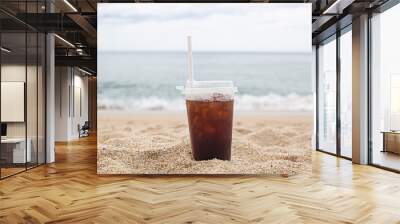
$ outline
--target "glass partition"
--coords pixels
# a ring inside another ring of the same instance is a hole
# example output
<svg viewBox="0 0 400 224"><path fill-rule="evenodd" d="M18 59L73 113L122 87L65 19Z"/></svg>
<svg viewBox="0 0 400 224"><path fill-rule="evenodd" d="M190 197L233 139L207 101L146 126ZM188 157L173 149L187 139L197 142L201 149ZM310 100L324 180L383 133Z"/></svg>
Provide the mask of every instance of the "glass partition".
<svg viewBox="0 0 400 224"><path fill-rule="evenodd" d="M27 45L27 96L26 100L27 108L26 106L27 114L27 150L31 151L30 156L31 156L30 160L27 164L28 168L34 167L38 165L38 128L38 102L39 92L38 87L39 65L39 33L35 30L27 27L26 31ZM40 7L38 1L33 1L31 2L27 2L26 12L31 13L38 13ZM36 17L31 19L34 20L38 18ZM36 20L31 22L37 22Z"/></svg>
<svg viewBox="0 0 400 224"><path fill-rule="evenodd" d="M0 43L1 51L0 64L1 70L0 77L0 90L1 95L0 100L1 141L0 148L0 177L1 179L37 166L37 165L45 163L45 92L45 66L46 54L45 49L46 41L45 34L11 17L0 12ZM44 1L19 1L16 9L15 4L7 4L1 1L0 6L6 6L10 8L14 8L20 13L28 12L31 13L39 13L43 12Z"/></svg>
<svg viewBox="0 0 400 224"><path fill-rule="evenodd" d="M340 119L341 123L340 127L341 129L340 133L341 145L340 149L341 155L348 158L352 158L352 38L351 25L340 37Z"/></svg>
<svg viewBox="0 0 400 224"><path fill-rule="evenodd" d="M26 76L27 72L26 59L27 54L26 49L26 32L3 33L1 35L1 103L0 109L1 113L1 144L0 144L2 166L1 174L2 178L26 170L26 162L30 162L31 156L31 151L27 151L26 136L27 131L25 103L26 95Z"/></svg>
<svg viewBox="0 0 400 224"><path fill-rule="evenodd" d="M27 113L27 150L30 151L30 159L27 164L27 168L33 167L37 165L38 152L38 143L37 139L38 125L37 121L38 113L37 101L38 95L37 81L38 71L38 65L37 67L38 59L38 52L37 45L38 37L36 32L30 32L30 30L27 34L27 88L26 103L27 105L26 109Z"/></svg>
<svg viewBox="0 0 400 224"><path fill-rule="evenodd" d="M37 121L38 127L37 142L38 152L37 161L39 165L45 163L46 158L45 143L45 114L45 103L46 95L45 97L46 92L45 90L46 86L45 81L46 81L45 76L46 55L45 48L46 41L44 33L38 33L38 62L37 67L38 71L37 82L37 87L38 93L37 99L38 103L37 108L37 116L38 114Z"/></svg>
<svg viewBox="0 0 400 224"><path fill-rule="evenodd" d="M336 54L336 38L335 36L318 47L318 94L319 92L318 101L318 149L324 151L331 153L336 153Z"/></svg>
<svg viewBox="0 0 400 224"><path fill-rule="evenodd" d="M400 5L397 5L383 12L375 15L371 18L372 50L371 97L370 101L371 107L370 115L371 117L371 134L372 146L370 156L371 162L376 165L400 171L400 77L400 66L398 54L400 51L400 34L397 29L400 18Z"/></svg>

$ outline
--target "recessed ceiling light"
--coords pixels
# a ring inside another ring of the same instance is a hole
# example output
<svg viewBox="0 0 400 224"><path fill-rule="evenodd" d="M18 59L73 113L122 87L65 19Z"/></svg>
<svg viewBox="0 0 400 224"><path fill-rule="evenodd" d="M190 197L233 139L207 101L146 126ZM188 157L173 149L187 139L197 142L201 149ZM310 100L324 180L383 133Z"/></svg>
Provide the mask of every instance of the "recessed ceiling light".
<svg viewBox="0 0 400 224"><path fill-rule="evenodd" d="M78 67L78 71L79 70L84 73L90 76L93 75L91 73L85 70Z"/></svg>
<svg viewBox="0 0 400 224"><path fill-rule="evenodd" d="M1 49L0 47L1 51L3 51L7 53L10 53L12 51L4 47L1 47Z"/></svg>
<svg viewBox="0 0 400 224"><path fill-rule="evenodd" d="M336 0L325 10L324 11L322 14L342 14L344 9L353 3L356 0Z"/></svg>
<svg viewBox="0 0 400 224"><path fill-rule="evenodd" d="M73 48L75 48L75 45L74 45L70 42L60 36L56 34L53 35L68 45Z"/></svg>
<svg viewBox="0 0 400 224"><path fill-rule="evenodd" d="M65 4L67 4L74 12L78 12L78 11L68 0L64 0Z"/></svg>

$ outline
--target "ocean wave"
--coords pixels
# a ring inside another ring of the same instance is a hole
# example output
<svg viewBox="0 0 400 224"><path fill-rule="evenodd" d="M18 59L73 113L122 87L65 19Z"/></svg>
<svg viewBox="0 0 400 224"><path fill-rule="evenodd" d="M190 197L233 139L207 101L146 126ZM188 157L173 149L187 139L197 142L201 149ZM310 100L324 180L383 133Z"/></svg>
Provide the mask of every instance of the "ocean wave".
<svg viewBox="0 0 400 224"><path fill-rule="evenodd" d="M245 95L238 96L237 101L236 99L235 105L238 110L249 111L313 111L313 95L300 95L293 93L288 95L270 94L261 96Z"/></svg>
<svg viewBox="0 0 400 224"><path fill-rule="evenodd" d="M287 111L291 112L309 111L313 110L313 95L301 95L293 93L288 95L271 94L259 96L249 95L239 95L235 97L235 110L240 111L273 111L271 112ZM108 110L106 109L115 110L138 111L182 111L186 110L184 98L176 98L172 99L162 98L155 96L148 96L150 97L132 98L121 98L117 99L113 98L99 98L98 103L99 110Z"/></svg>

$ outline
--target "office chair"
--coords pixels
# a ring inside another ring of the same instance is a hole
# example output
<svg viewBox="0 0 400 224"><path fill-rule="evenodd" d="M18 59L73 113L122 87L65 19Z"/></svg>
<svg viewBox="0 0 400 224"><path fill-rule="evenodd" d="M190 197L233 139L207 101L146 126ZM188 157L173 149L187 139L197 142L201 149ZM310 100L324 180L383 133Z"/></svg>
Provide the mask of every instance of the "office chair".
<svg viewBox="0 0 400 224"><path fill-rule="evenodd" d="M81 125L78 125L79 132L79 138L82 137L87 137L89 135L90 125L89 121L85 121L84 125L81 126L83 127L79 127Z"/></svg>

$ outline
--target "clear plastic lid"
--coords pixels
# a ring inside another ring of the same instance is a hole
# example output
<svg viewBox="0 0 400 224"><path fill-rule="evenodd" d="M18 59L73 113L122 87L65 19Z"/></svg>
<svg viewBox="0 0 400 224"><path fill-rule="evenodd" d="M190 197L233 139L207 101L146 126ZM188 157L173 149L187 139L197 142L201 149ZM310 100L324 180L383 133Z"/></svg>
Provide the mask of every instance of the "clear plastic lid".
<svg viewBox="0 0 400 224"><path fill-rule="evenodd" d="M225 101L234 99L234 95L238 92L237 87L235 87L232 81L191 81L193 82L188 81L185 86L177 86L176 88L182 92L187 100L215 101Z"/></svg>

